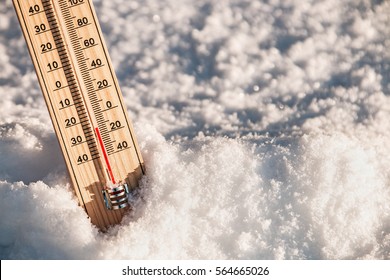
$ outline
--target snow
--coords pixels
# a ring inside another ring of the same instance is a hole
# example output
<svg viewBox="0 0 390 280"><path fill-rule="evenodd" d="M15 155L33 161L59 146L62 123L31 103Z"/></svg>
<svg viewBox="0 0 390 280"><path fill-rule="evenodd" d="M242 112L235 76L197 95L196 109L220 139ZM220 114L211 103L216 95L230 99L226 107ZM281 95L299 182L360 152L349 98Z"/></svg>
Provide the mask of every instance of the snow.
<svg viewBox="0 0 390 280"><path fill-rule="evenodd" d="M0 0L0 259L390 259L390 88L389 83L390 47L389 24L390 2L385 0L306 0L231 0L227 1L199 0L94 1L102 27L146 164L147 173L142 180L139 195L132 203L134 210L125 217L121 224L103 234L90 224L84 211L79 207L68 178L66 169L20 28L10 0Z"/></svg>

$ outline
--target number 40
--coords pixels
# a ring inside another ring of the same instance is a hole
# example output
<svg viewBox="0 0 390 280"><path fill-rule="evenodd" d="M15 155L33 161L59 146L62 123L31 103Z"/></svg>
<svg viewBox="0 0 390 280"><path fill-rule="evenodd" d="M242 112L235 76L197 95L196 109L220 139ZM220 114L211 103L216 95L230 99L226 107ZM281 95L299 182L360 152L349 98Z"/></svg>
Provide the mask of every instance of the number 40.
<svg viewBox="0 0 390 280"><path fill-rule="evenodd" d="M127 141L123 141L121 142L117 145L117 149L120 150L128 148L128 144Z"/></svg>

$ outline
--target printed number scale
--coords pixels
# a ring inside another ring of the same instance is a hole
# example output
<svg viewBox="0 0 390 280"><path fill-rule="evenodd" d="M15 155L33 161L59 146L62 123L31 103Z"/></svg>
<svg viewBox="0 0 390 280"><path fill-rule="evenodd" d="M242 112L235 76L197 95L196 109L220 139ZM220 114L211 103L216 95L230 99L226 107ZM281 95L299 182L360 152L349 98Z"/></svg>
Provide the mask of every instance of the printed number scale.
<svg viewBox="0 0 390 280"><path fill-rule="evenodd" d="M144 172L144 165L131 123L128 117L121 93L91 0L12 0L19 19L47 106L70 174L71 180L80 203L85 209L93 224L103 229L120 222L128 205L128 192L137 186L140 178Z"/></svg>

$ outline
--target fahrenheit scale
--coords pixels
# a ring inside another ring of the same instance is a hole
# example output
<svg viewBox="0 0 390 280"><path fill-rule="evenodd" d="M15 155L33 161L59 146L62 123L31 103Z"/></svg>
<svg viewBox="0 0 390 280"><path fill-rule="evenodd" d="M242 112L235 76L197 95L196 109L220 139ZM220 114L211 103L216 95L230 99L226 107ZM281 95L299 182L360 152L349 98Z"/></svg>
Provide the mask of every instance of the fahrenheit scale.
<svg viewBox="0 0 390 280"><path fill-rule="evenodd" d="M19 19L38 78L70 175L75 191L80 203L85 209L93 224L103 229L120 222L128 203L129 189L136 187L140 178L144 172L143 160L129 119L124 104L120 90L91 0L12 0Z"/></svg>

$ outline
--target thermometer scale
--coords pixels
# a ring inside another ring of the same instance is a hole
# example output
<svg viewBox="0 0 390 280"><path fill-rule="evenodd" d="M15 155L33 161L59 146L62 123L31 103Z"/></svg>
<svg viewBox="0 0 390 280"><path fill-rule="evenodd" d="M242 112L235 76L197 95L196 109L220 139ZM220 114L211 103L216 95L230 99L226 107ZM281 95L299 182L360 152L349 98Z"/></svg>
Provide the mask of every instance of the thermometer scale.
<svg viewBox="0 0 390 280"><path fill-rule="evenodd" d="M120 222L128 205L129 190L136 187L140 178L144 173L144 163L133 130L132 124L128 117L121 93L91 0L13 0L14 5L38 78L65 160L79 202L85 209L93 224L103 229Z"/></svg>

